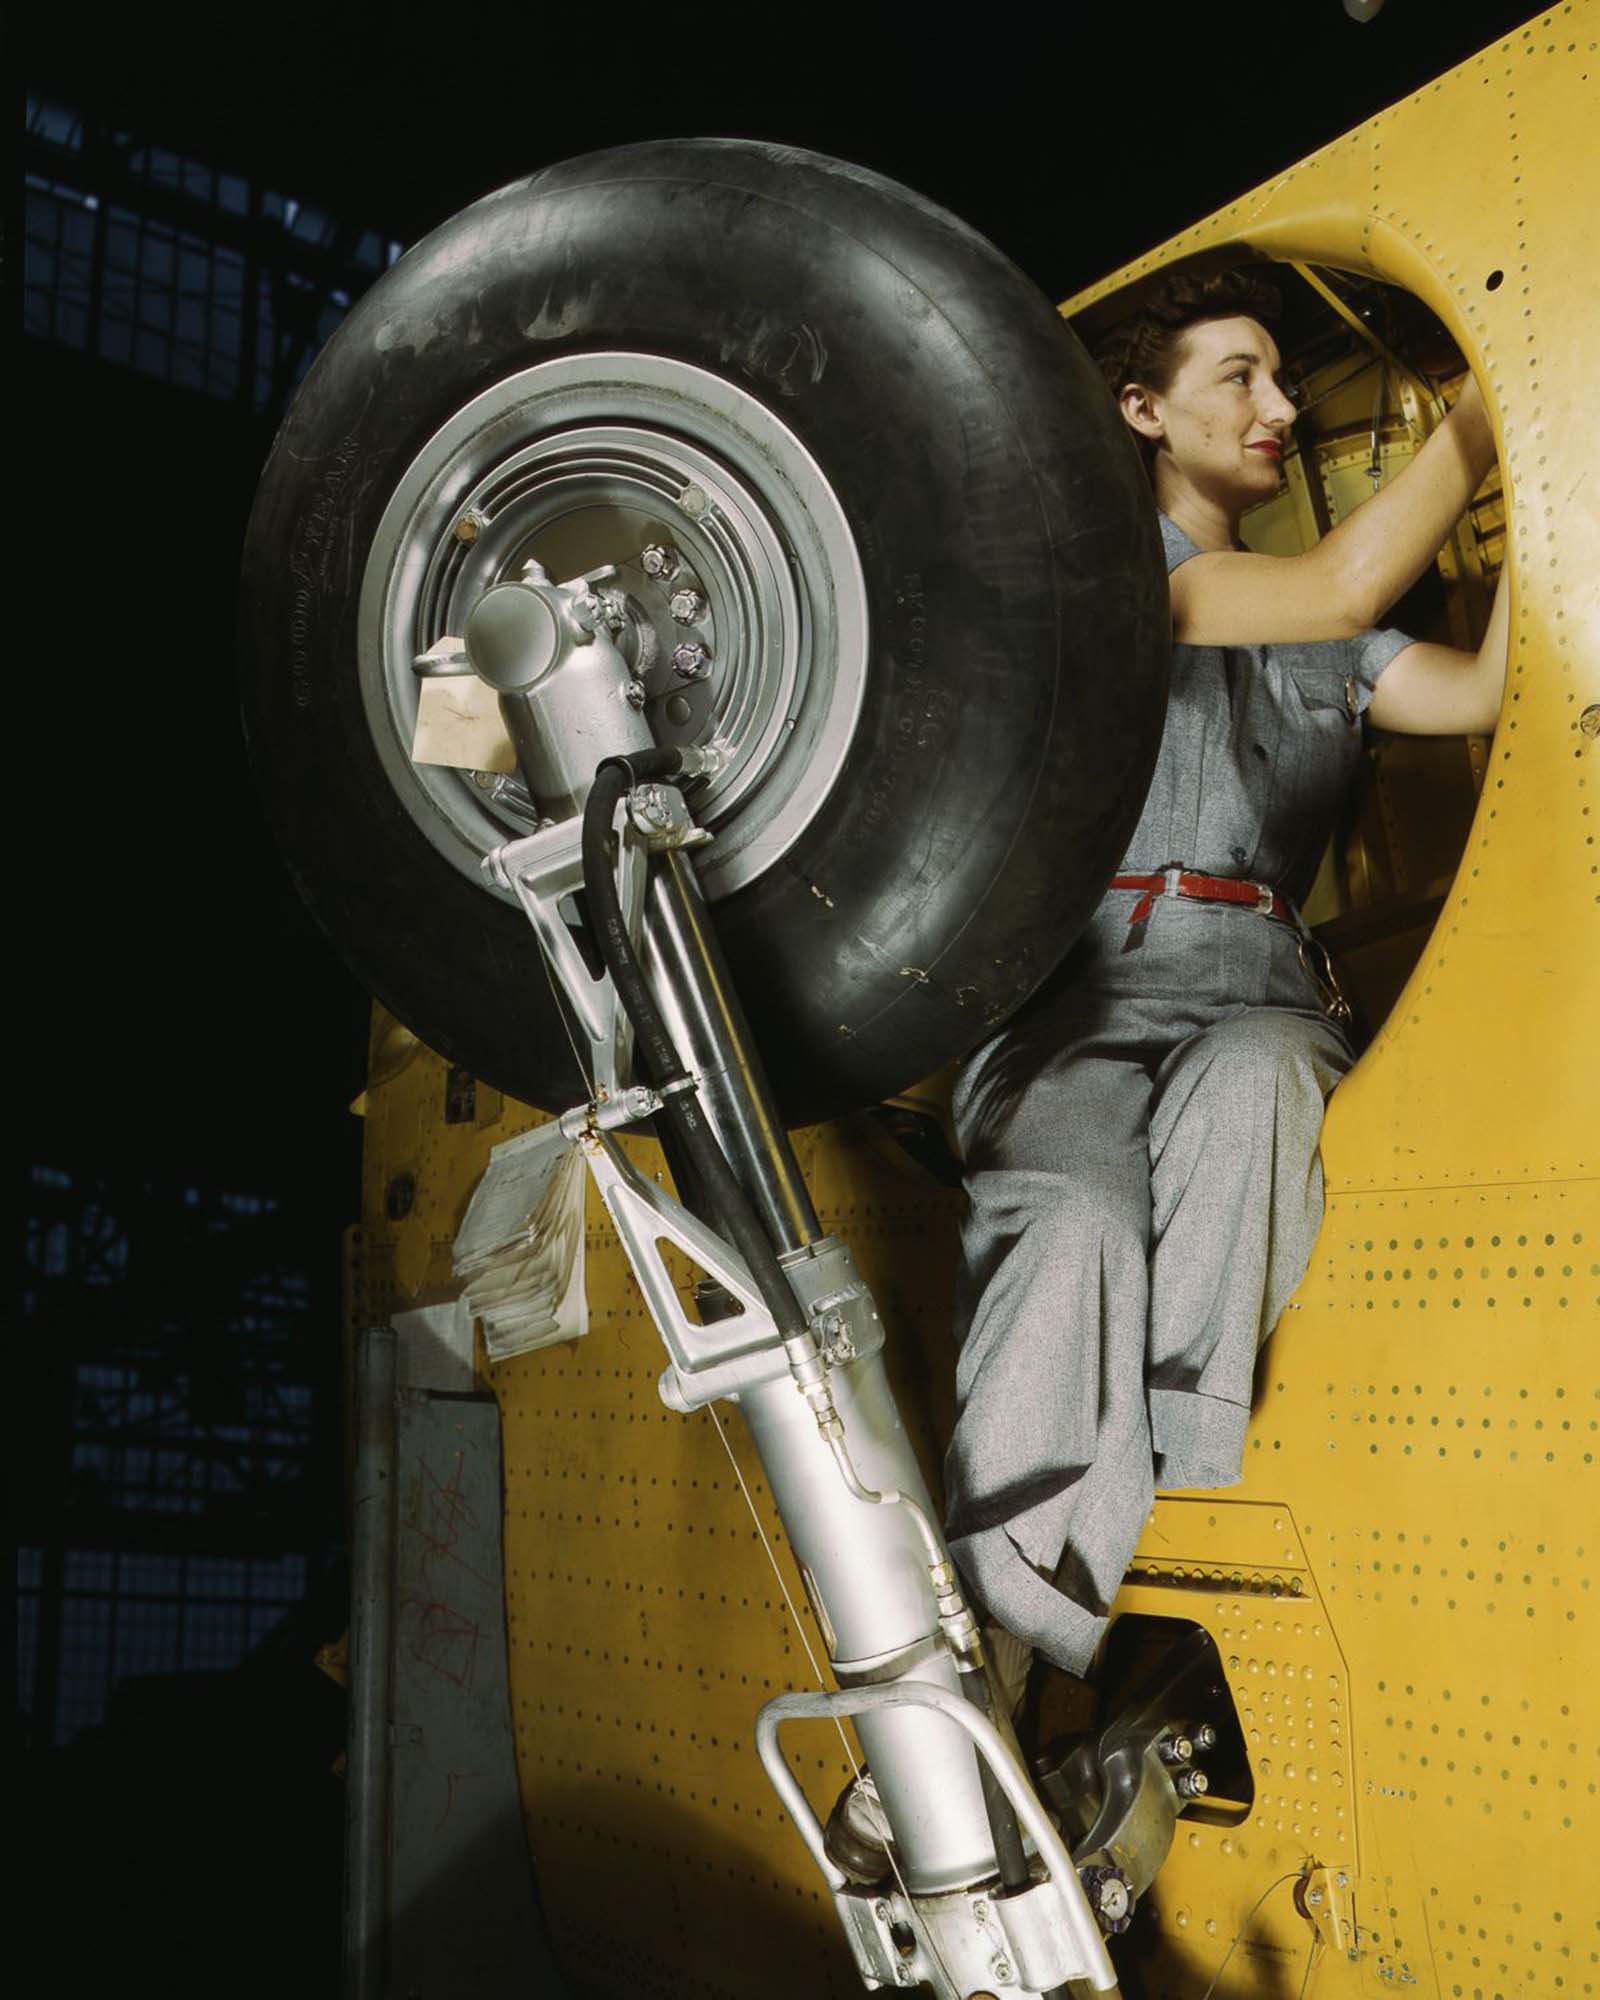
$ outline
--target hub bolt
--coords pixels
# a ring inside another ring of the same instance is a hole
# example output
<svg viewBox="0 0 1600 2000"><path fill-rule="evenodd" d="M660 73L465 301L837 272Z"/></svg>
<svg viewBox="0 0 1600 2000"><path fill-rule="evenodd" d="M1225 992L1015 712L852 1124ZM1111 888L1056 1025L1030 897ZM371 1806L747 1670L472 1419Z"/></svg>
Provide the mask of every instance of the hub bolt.
<svg viewBox="0 0 1600 2000"><path fill-rule="evenodd" d="M1209 1791L1209 1782L1204 1771L1199 1769L1188 1769L1179 1773L1176 1782L1176 1789L1180 1795L1187 1797L1198 1797Z"/></svg>
<svg viewBox="0 0 1600 2000"><path fill-rule="evenodd" d="M652 544L644 546L640 556L640 566L646 575L660 581L668 580L680 566L680 559L676 550L669 545Z"/></svg>
<svg viewBox="0 0 1600 2000"><path fill-rule="evenodd" d="M1193 1735L1193 1743L1197 1751L1207 1751L1215 1747L1217 1739L1217 1732L1214 1726L1208 1723L1204 1723L1195 1728Z"/></svg>
<svg viewBox="0 0 1600 2000"><path fill-rule="evenodd" d="M1167 1739L1160 1745L1160 1754L1163 1761L1169 1765L1184 1765L1190 1762L1194 1754L1195 1745L1193 1740L1186 1735L1178 1734Z"/></svg>
<svg viewBox="0 0 1600 2000"><path fill-rule="evenodd" d="M454 524L453 533L456 540L464 545L474 543L487 523L487 518L477 508L471 508L461 515Z"/></svg>
<svg viewBox="0 0 1600 2000"><path fill-rule="evenodd" d="M697 641L687 641L675 647L671 656L671 662L674 672L682 679L692 681L705 678L710 671L711 659L707 649Z"/></svg>
<svg viewBox="0 0 1600 2000"><path fill-rule="evenodd" d="M698 589L684 588L674 592L669 601L669 609L674 620L681 624L694 624L705 615L706 600Z"/></svg>

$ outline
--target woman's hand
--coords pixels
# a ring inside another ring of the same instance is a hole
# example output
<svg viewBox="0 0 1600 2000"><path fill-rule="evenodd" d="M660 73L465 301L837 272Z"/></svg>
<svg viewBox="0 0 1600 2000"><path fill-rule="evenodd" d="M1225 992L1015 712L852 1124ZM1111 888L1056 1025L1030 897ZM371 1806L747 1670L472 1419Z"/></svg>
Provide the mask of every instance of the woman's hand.
<svg viewBox="0 0 1600 2000"><path fill-rule="evenodd" d="M1469 469L1476 469L1478 485L1486 477L1495 460L1493 425L1489 410L1475 374L1469 369L1462 387L1446 419L1459 435Z"/></svg>

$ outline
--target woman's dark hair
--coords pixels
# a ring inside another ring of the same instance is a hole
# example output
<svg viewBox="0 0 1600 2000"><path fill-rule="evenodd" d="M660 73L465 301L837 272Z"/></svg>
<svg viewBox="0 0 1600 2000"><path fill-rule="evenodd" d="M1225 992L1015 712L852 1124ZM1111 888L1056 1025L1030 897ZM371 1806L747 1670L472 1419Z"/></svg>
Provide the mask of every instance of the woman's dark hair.
<svg viewBox="0 0 1600 2000"><path fill-rule="evenodd" d="M1267 323L1280 317L1282 301L1275 285L1250 270L1233 268L1203 276L1181 272L1171 274L1147 294L1136 311L1110 328L1096 346L1095 357L1114 397L1133 382L1161 391L1168 387L1182 357L1183 337L1189 327L1203 320L1247 316Z"/></svg>

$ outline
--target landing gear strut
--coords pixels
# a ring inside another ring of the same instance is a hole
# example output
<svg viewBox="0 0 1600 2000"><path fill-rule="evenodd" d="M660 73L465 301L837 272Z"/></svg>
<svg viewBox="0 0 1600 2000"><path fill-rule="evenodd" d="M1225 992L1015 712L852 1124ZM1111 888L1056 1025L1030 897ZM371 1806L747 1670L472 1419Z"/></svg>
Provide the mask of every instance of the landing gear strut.
<svg viewBox="0 0 1600 2000"><path fill-rule="evenodd" d="M621 607L590 578L558 586L535 564L483 593L455 655L494 690L529 796L550 822L493 852L486 864L528 913L589 1068L591 1097L557 1122L586 1157L669 1351L661 1396L680 1412L717 1400L736 1401L749 1425L825 1639L838 1691L778 1696L761 1712L756 1740L767 1771L827 1881L866 1985L928 1985L950 2000L993 1987L1040 1995L1079 1981L1097 1993L1116 1990L1100 1927L1062 1840L989 1712L979 1631L941 1537L884 1371L882 1323L843 1243L821 1231L733 988L694 869L693 785L716 771L720 749L660 750L632 693L634 674L609 633ZM777 1741L786 1721L854 1717L891 1838L894 1884L863 1889L836 1866ZM638 1174L612 1135L647 1114L661 1122L683 1202ZM663 1241L685 1253L704 1274L702 1318L689 1318L661 1258ZM567 919L581 893L588 958Z"/></svg>

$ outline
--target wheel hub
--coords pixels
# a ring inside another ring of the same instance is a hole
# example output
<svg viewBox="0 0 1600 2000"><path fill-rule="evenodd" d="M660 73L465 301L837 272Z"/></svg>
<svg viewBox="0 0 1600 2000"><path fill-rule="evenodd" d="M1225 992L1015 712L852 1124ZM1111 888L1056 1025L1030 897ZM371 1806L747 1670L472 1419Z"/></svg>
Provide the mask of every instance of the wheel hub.
<svg viewBox="0 0 1600 2000"><path fill-rule="evenodd" d="M448 634L460 634L484 597L536 561L556 579L608 573L600 597L617 644L633 669L650 735L663 746L727 745L727 764L701 795L698 814L718 835L699 864L708 894L723 896L769 868L815 817L841 768L864 692L868 634L864 577L842 507L810 452L763 403L705 370L645 354L567 356L522 372L476 398L441 428L407 468L382 518L363 579L359 631L362 694L377 751L407 810L437 848L476 881L482 854L527 824L510 789L410 759L418 690L411 663Z"/></svg>

